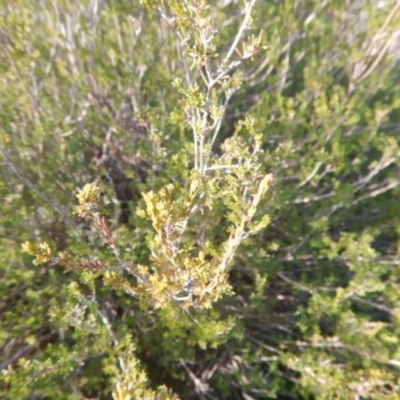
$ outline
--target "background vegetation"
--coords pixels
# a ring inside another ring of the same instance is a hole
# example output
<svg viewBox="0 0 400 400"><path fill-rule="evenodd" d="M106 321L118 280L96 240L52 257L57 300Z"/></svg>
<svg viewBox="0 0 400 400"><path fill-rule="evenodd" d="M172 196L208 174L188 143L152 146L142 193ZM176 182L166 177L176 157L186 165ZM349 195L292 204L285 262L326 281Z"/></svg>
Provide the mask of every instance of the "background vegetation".
<svg viewBox="0 0 400 400"><path fill-rule="evenodd" d="M400 3L396 1L281 1L198 0L104 1L2 0L0 10L0 207L0 396L7 399L345 399L400 399L400 280L399 155L400 81L399 44Z"/></svg>

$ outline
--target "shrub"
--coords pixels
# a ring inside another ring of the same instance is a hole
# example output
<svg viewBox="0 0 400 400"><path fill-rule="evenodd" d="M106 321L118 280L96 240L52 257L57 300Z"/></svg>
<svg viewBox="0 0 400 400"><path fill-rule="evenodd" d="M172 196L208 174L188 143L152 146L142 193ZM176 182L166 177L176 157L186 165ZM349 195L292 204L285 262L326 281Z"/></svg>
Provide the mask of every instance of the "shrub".
<svg viewBox="0 0 400 400"><path fill-rule="evenodd" d="M399 5L395 2L296 2L178 1L60 2L19 0L10 4L3 2L0 26L2 82L0 99L3 213L1 217L1 339L2 395L13 399L36 398L192 399L197 398L397 399L399 390L399 231L398 208L400 143L396 133L399 108L395 87L400 73L396 50Z"/></svg>

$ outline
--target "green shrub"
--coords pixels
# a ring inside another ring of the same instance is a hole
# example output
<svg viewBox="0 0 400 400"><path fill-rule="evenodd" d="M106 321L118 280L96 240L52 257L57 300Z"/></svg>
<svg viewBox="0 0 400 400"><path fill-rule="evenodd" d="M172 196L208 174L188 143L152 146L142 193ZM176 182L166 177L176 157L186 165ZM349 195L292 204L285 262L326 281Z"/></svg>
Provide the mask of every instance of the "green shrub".
<svg viewBox="0 0 400 400"><path fill-rule="evenodd" d="M21 0L1 3L0 36L0 151L2 156L0 245L1 297L1 396L12 399L197 399L351 399L398 399L400 390L399 315L399 170L398 99L399 67L397 51L399 3L290 1L156 1L30 2Z"/></svg>

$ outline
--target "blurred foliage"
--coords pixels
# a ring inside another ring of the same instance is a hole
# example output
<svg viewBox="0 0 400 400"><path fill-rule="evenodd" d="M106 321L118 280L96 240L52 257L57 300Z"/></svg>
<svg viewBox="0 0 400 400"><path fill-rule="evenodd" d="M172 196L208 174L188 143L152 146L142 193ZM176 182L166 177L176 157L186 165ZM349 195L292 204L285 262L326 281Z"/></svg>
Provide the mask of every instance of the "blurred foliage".
<svg viewBox="0 0 400 400"><path fill-rule="evenodd" d="M0 0L0 193L2 205L0 216L0 397L14 399L300 399L400 399L400 224L399 211L400 157L399 42L400 3L394 0L378 1L253 0L111 1Z"/></svg>

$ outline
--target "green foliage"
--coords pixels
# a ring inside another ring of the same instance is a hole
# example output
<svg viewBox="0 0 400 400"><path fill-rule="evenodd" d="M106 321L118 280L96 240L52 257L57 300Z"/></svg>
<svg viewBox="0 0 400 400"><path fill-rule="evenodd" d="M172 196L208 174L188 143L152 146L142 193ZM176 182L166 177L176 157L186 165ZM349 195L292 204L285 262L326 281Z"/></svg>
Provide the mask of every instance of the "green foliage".
<svg viewBox="0 0 400 400"><path fill-rule="evenodd" d="M399 2L285 1L174 1L62 2L20 0L0 3L0 135L2 212L0 216L0 339L0 396L12 399L38 398L43 399L243 399L399 399L400 386L399 187L399 75L398 40Z"/></svg>

